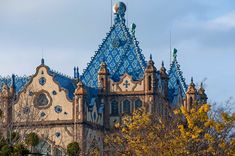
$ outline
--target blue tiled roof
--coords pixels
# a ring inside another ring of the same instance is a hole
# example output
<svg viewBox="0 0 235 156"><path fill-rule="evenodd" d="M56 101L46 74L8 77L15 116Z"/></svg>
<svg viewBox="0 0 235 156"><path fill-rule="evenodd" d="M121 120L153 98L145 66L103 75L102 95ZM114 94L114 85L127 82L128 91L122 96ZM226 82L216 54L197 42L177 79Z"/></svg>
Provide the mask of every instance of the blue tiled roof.
<svg viewBox="0 0 235 156"><path fill-rule="evenodd" d="M169 97L168 97L171 103L172 101L173 103L174 97L177 93L178 95L177 91L179 91L179 86L181 91L182 97L185 97L187 89L187 86L185 82L185 78L183 78L182 71L180 70L180 66L177 60L176 55L175 55L174 59L171 64L170 69L168 73L169 73L169 83L168 81L169 95L168 93Z"/></svg>
<svg viewBox="0 0 235 156"><path fill-rule="evenodd" d="M59 85L62 88L66 90L68 94L68 98L71 100L73 100L74 94L74 90L75 92L76 86L75 81L71 78L67 76L61 74L55 71L51 70L49 70L50 74L54 77L54 81L56 81Z"/></svg>
<svg viewBox="0 0 235 156"><path fill-rule="evenodd" d="M55 81L59 84L60 87L66 90L68 94L68 98L71 100L73 100L74 94L75 88L76 90L76 85L73 79L52 70L49 70L49 73L53 76ZM12 85L13 81L14 78L15 80L15 87L16 93L18 93L23 90L26 85L31 79L31 77L25 76L21 76L23 77L12 75L14 76L10 76L2 77L0 75L0 87L2 87L2 86L4 83L8 85L9 88ZM1 91L1 88L0 89Z"/></svg>
<svg viewBox="0 0 235 156"><path fill-rule="evenodd" d="M15 80L15 87L16 93L20 92L29 81L30 79L31 78L27 76L23 76L11 75L13 76L8 76L4 77L0 76L0 88L1 86L0 91L2 87L2 86L4 83L8 85L9 88L12 85L13 81L14 78Z"/></svg>
<svg viewBox="0 0 235 156"><path fill-rule="evenodd" d="M128 29L125 24L125 20L124 17L118 16L115 19L115 23L106 37L103 41L98 50L95 54L91 59L91 60L81 77L82 82L88 87L90 88L89 90L97 89L98 85L98 78L97 74L99 70L101 62L104 61L107 65L110 74L110 78L115 81L119 81L120 76L126 73L132 76L133 79L136 80L143 78L145 69L147 64L144 57L141 52L142 50L138 47L139 42L136 39L134 33L130 33Z"/></svg>

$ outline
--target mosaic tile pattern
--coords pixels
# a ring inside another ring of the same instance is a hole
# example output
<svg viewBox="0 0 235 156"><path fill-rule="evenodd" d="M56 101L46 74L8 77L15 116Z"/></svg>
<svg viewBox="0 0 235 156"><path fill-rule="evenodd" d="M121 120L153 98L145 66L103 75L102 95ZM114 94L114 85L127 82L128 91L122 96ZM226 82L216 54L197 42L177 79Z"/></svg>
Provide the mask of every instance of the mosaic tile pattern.
<svg viewBox="0 0 235 156"><path fill-rule="evenodd" d="M110 74L111 79L115 81L119 81L120 76L126 73L132 76L134 80L138 80L144 77L144 70L146 66L146 62L144 56L141 54L141 50L138 45L139 43L136 39L133 33L131 34L127 28L125 24L125 20L116 20L114 25L111 29L107 36L103 41L103 42L99 47L98 51L96 52L94 57L92 57L90 63L88 63L87 67L81 77L82 82L88 87L93 88L98 88L98 78L97 74L99 70L102 61L106 63Z"/></svg>

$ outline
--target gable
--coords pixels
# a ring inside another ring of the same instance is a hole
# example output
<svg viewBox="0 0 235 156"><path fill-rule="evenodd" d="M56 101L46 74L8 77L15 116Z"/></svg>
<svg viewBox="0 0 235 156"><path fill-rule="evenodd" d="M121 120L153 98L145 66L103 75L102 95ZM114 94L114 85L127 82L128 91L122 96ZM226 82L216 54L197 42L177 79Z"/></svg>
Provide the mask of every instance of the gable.
<svg viewBox="0 0 235 156"><path fill-rule="evenodd" d="M55 75L51 73L51 72L47 66L42 65L37 68L37 73L32 76L30 81L19 94L15 103L13 106L13 120L19 122L24 122L30 117L34 121L39 121L43 120L47 121L58 120L71 120L73 116L73 102L68 96L68 91L60 86L60 85L55 79Z"/></svg>
<svg viewBox="0 0 235 156"><path fill-rule="evenodd" d="M177 56L176 55L177 51L178 50L174 49L174 58L171 64L170 69L168 73L169 77L168 87L169 91L169 97L170 102L173 102L174 98L174 96L176 96L180 93L182 97L185 97L187 89L187 86L185 82L185 79L182 74L183 74L181 70L180 71L180 66L177 60Z"/></svg>

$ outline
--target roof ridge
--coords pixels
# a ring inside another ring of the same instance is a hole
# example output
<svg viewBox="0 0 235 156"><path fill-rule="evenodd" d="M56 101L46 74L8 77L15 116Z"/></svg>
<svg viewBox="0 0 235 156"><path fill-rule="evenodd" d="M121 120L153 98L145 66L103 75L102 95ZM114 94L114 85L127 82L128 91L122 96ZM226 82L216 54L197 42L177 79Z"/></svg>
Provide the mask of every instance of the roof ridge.
<svg viewBox="0 0 235 156"><path fill-rule="evenodd" d="M56 70L50 69L48 70L53 73L54 73L66 78L73 80L74 79L70 76L62 73Z"/></svg>
<svg viewBox="0 0 235 156"><path fill-rule="evenodd" d="M183 78L183 73L180 68L180 64L178 63L177 59L174 59L171 64L169 72L170 70L171 72L171 70L174 64L176 67L177 74L180 80L180 82L183 88L184 93L188 92L187 91L187 86L185 80L184 76Z"/></svg>
<svg viewBox="0 0 235 156"><path fill-rule="evenodd" d="M101 44L98 46L98 50L95 51L95 55L91 57L91 58L90 62L88 62L86 67L87 68L83 69L82 75L81 73L81 78L82 78L85 72L89 67L91 65L91 61L92 63L94 59L97 55L101 48L104 44L107 39L111 34L111 33L114 29L114 27L116 24L115 22L112 27L111 25L109 32L107 33L106 34L105 38L103 39Z"/></svg>
<svg viewBox="0 0 235 156"><path fill-rule="evenodd" d="M138 43L139 45L139 43L136 38L134 34L131 35L131 32L130 32L128 27L126 25L124 20L119 21L121 22L121 26L125 33L126 37L128 41L128 46L130 43L130 38L132 42L133 41L134 46L135 50L134 50L136 54L137 58L141 65L143 72L145 69L146 65L144 65L140 57L140 54L141 56L145 61L145 56L144 58L143 54L141 54L142 50L139 46ZM115 71L119 69L119 68L122 63L123 62L119 62L118 66L117 64L117 69ZM126 56L125 54L127 53L127 51L122 57ZM121 60L123 60L122 58ZM146 61L145 62L146 64Z"/></svg>
<svg viewBox="0 0 235 156"><path fill-rule="evenodd" d="M101 44L100 44L98 49L93 56L87 65L83 72L81 76L81 80L87 85L91 87L97 88L97 77L96 77L97 71L102 60L106 62L110 71L111 79L117 82L121 74L126 72L132 75L134 79L138 79L142 77L146 67L146 63L145 58L141 52L142 51L138 45L139 43L135 37L131 33L126 25L125 18L123 17L117 16L113 25L110 29L108 33L106 33L106 37L103 39Z"/></svg>
<svg viewBox="0 0 235 156"><path fill-rule="evenodd" d="M133 42L135 46L137 54L137 56L139 60L139 61L142 65L143 70L145 70L146 65L147 63L145 59L145 57L142 53L141 54L142 50L139 46L139 42L136 37L135 34L133 34L131 35L130 31L129 34L130 34L133 40ZM144 60L144 61L143 63L141 59L140 58L140 54L141 56ZM142 64L145 63L145 65Z"/></svg>

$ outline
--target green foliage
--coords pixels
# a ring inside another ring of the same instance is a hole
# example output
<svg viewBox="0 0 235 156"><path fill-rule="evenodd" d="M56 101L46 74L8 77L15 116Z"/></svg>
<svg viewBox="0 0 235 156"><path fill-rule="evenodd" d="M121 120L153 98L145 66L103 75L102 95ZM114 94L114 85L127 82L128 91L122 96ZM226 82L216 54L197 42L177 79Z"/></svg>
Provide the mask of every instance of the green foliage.
<svg viewBox="0 0 235 156"><path fill-rule="evenodd" d="M27 134L25 139L25 143L29 146L33 146L31 147L37 146L39 142L39 138L37 134L33 132L32 132L28 134Z"/></svg>
<svg viewBox="0 0 235 156"><path fill-rule="evenodd" d="M80 147L78 142L73 142L69 144L68 144L67 148L67 152L68 156L79 156L81 151Z"/></svg>
<svg viewBox="0 0 235 156"><path fill-rule="evenodd" d="M22 144L16 144L14 147L14 152L10 155L13 156L23 156L28 154L29 152L26 147Z"/></svg>
<svg viewBox="0 0 235 156"><path fill-rule="evenodd" d="M3 156L26 156L29 152L23 144L15 144L14 146L8 145L10 144L6 144L1 148L0 155Z"/></svg>
<svg viewBox="0 0 235 156"><path fill-rule="evenodd" d="M0 150L6 143L7 145L6 139L5 138L1 136L0 139Z"/></svg>
<svg viewBox="0 0 235 156"><path fill-rule="evenodd" d="M7 139L8 143L13 144L13 143L17 143L19 140L20 136L18 132L9 132L7 135Z"/></svg>
<svg viewBox="0 0 235 156"><path fill-rule="evenodd" d="M6 144L4 145L3 145L1 149L1 154L0 152L1 156L9 156L12 152L13 154L14 148L13 147L7 144Z"/></svg>

